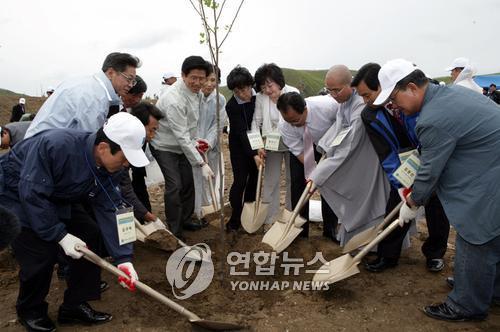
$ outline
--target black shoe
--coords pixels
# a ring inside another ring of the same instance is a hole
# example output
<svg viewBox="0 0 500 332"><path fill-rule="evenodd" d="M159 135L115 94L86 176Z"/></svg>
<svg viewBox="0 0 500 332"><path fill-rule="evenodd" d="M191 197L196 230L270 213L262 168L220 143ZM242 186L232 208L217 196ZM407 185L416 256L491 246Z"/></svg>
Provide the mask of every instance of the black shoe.
<svg viewBox="0 0 500 332"><path fill-rule="evenodd" d="M340 241L336 238L335 234L327 233L323 232L322 236L326 238L331 240L333 242L339 245L340 245Z"/></svg>
<svg viewBox="0 0 500 332"><path fill-rule="evenodd" d="M183 225L183 229L184 229L192 231L196 231L201 229L202 227L201 223L198 221L192 220L192 221L184 223Z"/></svg>
<svg viewBox="0 0 500 332"><path fill-rule="evenodd" d="M392 268L398 265L398 261L396 259L383 257L378 257L378 258L371 262L365 264L365 269L371 272L381 272L387 269L388 268Z"/></svg>
<svg viewBox="0 0 500 332"><path fill-rule="evenodd" d="M100 284L100 293L102 293L108 289L109 289L109 286L107 282L103 281L101 281Z"/></svg>
<svg viewBox="0 0 500 332"><path fill-rule="evenodd" d="M201 226L203 227L207 227L209 225L209 221L205 218L201 218L200 221Z"/></svg>
<svg viewBox="0 0 500 332"><path fill-rule="evenodd" d="M446 284L447 284L449 288L453 289L454 287L454 278L452 275L451 277L447 277L446 280Z"/></svg>
<svg viewBox="0 0 500 332"><path fill-rule="evenodd" d="M58 322L62 324L69 323L76 323L95 324L108 322L112 319L112 315L107 313L99 312L92 309L88 303L85 302L75 307L67 307L64 305L59 306Z"/></svg>
<svg viewBox="0 0 500 332"><path fill-rule="evenodd" d="M432 272L437 272L442 271L445 265L444 260L440 258L437 258L433 259L427 259L426 265L428 270Z"/></svg>
<svg viewBox="0 0 500 332"><path fill-rule="evenodd" d="M437 305L426 306L424 309L425 314L433 318L441 320L452 321L460 322L460 321L483 320L486 318L486 315L467 316L455 310L449 306L445 302Z"/></svg>
<svg viewBox="0 0 500 332"><path fill-rule="evenodd" d="M57 330L56 329L56 327L52 321L48 316L43 316L41 317L35 318L31 318L31 319L19 317L18 319L21 324L26 328L26 330L30 332L33 331L48 332Z"/></svg>

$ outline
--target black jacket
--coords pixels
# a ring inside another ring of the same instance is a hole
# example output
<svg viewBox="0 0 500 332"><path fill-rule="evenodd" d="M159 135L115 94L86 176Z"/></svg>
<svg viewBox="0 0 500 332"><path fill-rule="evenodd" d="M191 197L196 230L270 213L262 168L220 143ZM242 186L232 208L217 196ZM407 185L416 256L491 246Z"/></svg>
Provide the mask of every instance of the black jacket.
<svg viewBox="0 0 500 332"><path fill-rule="evenodd" d="M25 106L21 104L16 104L18 105L13 106L12 111L10 122L18 122L21 118L22 116L25 112Z"/></svg>
<svg viewBox="0 0 500 332"><path fill-rule="evenodd" d="M249 103L238 104L238 103L233 95L226 105L226 113L227 113L230 125L229 138L229 147L231 154L238 153L251 157L255 156L257 154L257 150L252 150L248 138L247 133L251 128L252 121L255 108L255 97L254 95Z"/></svg>

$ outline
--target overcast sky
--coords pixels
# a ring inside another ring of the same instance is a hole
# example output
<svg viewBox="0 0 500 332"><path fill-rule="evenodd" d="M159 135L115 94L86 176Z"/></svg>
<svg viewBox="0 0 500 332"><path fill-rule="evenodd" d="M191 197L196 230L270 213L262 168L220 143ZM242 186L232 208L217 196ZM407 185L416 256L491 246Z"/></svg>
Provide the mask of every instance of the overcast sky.
<svg viewBox="0 0 500 332"><path fill-rule="evenodd" d="M393 58L403 57L414 62L431 77L448 75L444 70L454 58L461 56L468 57L476 64L479 74L500 72L500 47L497 29L500 15L500 0L361 0L353 1L321 0L246 0L231 34L224 45L220 60L223 78L237 63L246 66L252 73L264 62L274 62L283 67L299 69L326 69L335 64L343 63L354 70L369 61L382 63ZM147 94L151 95L159 91L162 73L171 70L180 73L180 67L184 57L195 54L209 59L207 46L199 44L199 34L202 30L199 18L187 0L140 1L122 0L93 0L79 1L57 0L46 1L26 0L3 0L0 15L0 88L37 96L49 86L54 86L71 77L91 74L99 70L106 55L112 51L128 52L138 56L144 64L137 72L146 80L149 88ZM229 4L223 24L227 24L238 0L226 0Z"/></svg>

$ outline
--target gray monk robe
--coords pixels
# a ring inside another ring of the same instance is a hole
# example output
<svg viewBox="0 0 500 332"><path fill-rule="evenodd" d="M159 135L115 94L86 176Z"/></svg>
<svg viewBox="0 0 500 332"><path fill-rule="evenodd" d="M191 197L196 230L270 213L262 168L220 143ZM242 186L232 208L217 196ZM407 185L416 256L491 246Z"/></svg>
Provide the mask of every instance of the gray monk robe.
<svg viewBox="0 0 500 332"><path fill-rule="evenodd" d="M310 177L319 189L322 195L339 218L338 238L342 246L351 238L359 232L376 225L383 221L390 190L390 185L380 165L379 160L366 132L360 116L364 106L363 99L355 91L349 100L341 104L336 118L336 122L325 134L319 142L318 147L325 152L327 156L317 167ZM340 142L341 132L349 128L347 135Z"/></svg>

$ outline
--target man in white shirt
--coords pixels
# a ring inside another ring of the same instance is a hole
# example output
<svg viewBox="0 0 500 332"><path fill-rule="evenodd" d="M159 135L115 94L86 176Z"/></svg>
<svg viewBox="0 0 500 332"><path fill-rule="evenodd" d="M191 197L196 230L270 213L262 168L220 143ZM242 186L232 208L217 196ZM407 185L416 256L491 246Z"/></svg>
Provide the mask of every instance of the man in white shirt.
<svg viewBox="0 0 500 332"><path fill-rule="evenodd" d="M291 188L291 195L292 205L295 206L306 186L306 180L315 166L321 155L315 151L315 146L328 129L334 124L339 104L330 96L317 96L304 99L298 92L289 92L280 96L277 103L277 107L285 121L279 123L279 130L285 144L291 153L290 160ZM338 219L331 209L327 202L322 197L322 211L324 227L322 235L336 242L336 230ZM307 203L301 211L301 216L308 220L309 208ZM307 222L303 227L305 235L308 235L309 225Z"/></svg>
<svg viewBox="0 0 500 332"><path fill-rule="evenodd" d="M201 228L201 224L196 222L191 219L194 209L195 194L192 167L201 167L202 176L206 179L215 176L208 164L204 162L200 152L201 147L207 145L206 141L197 139L197 127L201 97L200 91L209 73L208 63L201 56L190 56L185 59L182 65L182 80L178 80L159 100L156 105L165 116L159 123L159 128L155 137L150 143L151 151L157 161L165 180L165 188L164 197L166 218L172 232L178 237L182 237L182 228L196 230Z"/></svg>
<svg viewBox="0 0 500 332"><path fill-rule="evenodd" d="M473 77L476 72L476 69L468 59L463 57L459 57L454 60L450 66L446 68L446 71L450 71L450 75L452 79L453 83L451 84L459 85L470 89L482 94L482 88L478 84L474 82Z"/></svg>

